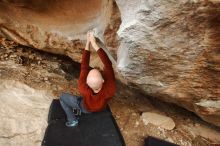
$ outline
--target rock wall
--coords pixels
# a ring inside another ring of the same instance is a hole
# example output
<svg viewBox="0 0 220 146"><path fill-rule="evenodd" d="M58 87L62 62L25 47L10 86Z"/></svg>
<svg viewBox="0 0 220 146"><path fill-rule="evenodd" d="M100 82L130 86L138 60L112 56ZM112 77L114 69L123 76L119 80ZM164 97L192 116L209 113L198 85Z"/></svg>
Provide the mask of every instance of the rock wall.
<svg viewBox="0 0 220 146"><path fill-rule="evenodd" d="M94 29L102 41L104 39L103 35L108 25L110 20L111 12L113 5L111 0L83 0L85 1L77 0L74 1L70 0L60 1L46 0L48 1L40 0L32 0L28 1L24 0L4 0L0 2L0 35L13 40L23 45L29 46L46 51L59 54L64 54L69 56L75 60L80 61L81 57L81 53L85 43L86 35L85 35L88 30Z"/></svg>
<svg viewBox="0 0 220 146"><path fill-rule="evenodd" d="M203 119L220 127L220 42L220 1L216 0L185 0L181 1L171 0L164 1L160 0L116 0L116 3L110 0L60 1L25 1L19 0L13 1L5 0L0 2L0 35L13 40L21 44L50 52L68 55L76 61L80 61L85 39L85 34L87 30L95 28L99 38L107 44L107 47L117 62L116 68L121 79L127 84L135 87L146 94L160 99L167 102L172 102L189 110L194 112ZM91 65L100 63L98 58L91 61Z"/></svg>
<svg viewBox="0 0 220 146"><path fill-rule="evenodd" d="M17 81L7 80L2 80L1 78L0 91L1 91L0 96L0 115L2 118L0 122L0 145L9 146L14 146L12 145L20 146L29 145L36 146L41 144L45 130L47 126L47 120L49 108L51 102L53 98L52 94L45 91L40 90L36 90L24 84Z"/></svg>
<svg viewBox="0 0 220 146"><path fill-rule="evenodd" d="M195 113L205 120L214 124L220 126L220 42L220 1L202 1L204 0L194 1L189 0L185 1L168 0L170 1L155 0L142 0L138 1L126 0L116 0L120 10L121 14L122 23L118 32L120 39L120 46L118 50L117 66L122 74L130 81L147 94L161 99L167 102L175 103Z"/></svg>

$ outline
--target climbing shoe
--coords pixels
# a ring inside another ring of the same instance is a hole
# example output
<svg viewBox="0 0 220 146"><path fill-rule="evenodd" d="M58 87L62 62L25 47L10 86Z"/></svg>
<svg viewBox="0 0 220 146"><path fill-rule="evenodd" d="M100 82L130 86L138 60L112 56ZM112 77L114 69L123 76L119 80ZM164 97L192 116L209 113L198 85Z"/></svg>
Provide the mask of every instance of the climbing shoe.
<svg viewBox="0 0 220 146"><path fill-rule="evenodd" d="M78 120L76 118L76 120L69 122L70 121L66 122L66 126L69 127L76 127L78 124Z"/></svg>

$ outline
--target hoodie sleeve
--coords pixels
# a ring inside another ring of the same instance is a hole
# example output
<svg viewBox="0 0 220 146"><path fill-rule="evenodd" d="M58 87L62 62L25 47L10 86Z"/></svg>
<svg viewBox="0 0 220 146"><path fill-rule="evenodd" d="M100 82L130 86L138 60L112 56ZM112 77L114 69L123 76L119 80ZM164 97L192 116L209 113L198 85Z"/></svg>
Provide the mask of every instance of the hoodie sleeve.
<svg viewBox="0 0 220 146"><path fill-rule="evenodd" d="M104 75L104 81L105 79L103 87L105 91L104 90L106 98L106 99L111 98L113 96L114 96L116 89L116 84L114 72L112 65L112 64L109 58L105 52L101 47L97 52L100 58L104 65L103 73Z"/></svg>
<svg viewBox="0 0 220 146"><path fill-rule="evenodd" d="M84 95L89 92L89 87L86 82L86 80L89 70L90 53L90 51L86 50L85 50L83 52L80 71L80 76L78 82L78 86L79 92L83 95Z"/></svg>

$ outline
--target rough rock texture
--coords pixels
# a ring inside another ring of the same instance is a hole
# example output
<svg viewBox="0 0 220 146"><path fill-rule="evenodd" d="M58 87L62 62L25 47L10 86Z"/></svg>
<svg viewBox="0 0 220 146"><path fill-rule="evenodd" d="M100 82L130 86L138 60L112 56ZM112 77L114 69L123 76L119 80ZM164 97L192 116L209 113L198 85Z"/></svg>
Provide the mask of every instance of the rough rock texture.
<svg viewBox="0 0 220 146"><path fill-rule="evenodd" d="M43 138L44 133L47 126L47 117L50 104L53 96L44 91L36 90L22 83L16 81L8 80L1 80L0 89L0 115L1 119L0 124L0 145L9 146L17 145L15 146L36 145L40 145Z"/></svg>
<svg viewBox="0 0 220 146"><path fill-rule="evenodd" d="M65 1L29 1L15 0L17 1L2 0L0 3L0 35L11 39L24 45L26 45L50 52L68 55L76 61L80 61L81 56L81 52L85 38L85 32L90 29L95 28L100 39L105 42L112 51L115 58L115 52L117 49L117 68L120 74L126 79L128 84L136 87L146 94L155 97L159 98L165 101L174 103L194 112L203 119L218 126L220 126L220 67L220 2L217 0L184 0L182 1L170 0L165 1L161 0L116 0L117 5L110 0L105 0ZM100 60L93 60L92 64L98 64ZM116 33L119 25L118 36L118 40ZM120 13L121 19L119 18Z"/></svg>
<svg viewBox="0 0 220 146"><path fill-rule="evenodd" d="M141 89L147 94L161 99L167 102L175 103L195 113L205 120L214 124L220 126L220 40L220 1L209 1L197 0L199 1L187 0L182 1L170 0L166 1L160 0L137 1L129 0L116 0L121 13L122 23L118 32L120 39L120 46L118 50L118 67L123 75L130 81Z"/></svg>
<svg viewBox="0 0 220 146"><path fill-rule="evenodd" d="M39 49L54 53L63 54L67 55L73 58L77 61L80 61L81 57L81 52L84 46L83 44L86 38L85 35L88 30L94 29L102 41L104 39L103 35L105 31L112 28L109 22L113 5L112 1L106 0L73 0L58 1L48 0L47 1L41 0L32 0L28 1L24 0L17 0L13 1L7 0L2 0L0 3L0 35L13 40L21 44L33 47Z"/></svg>

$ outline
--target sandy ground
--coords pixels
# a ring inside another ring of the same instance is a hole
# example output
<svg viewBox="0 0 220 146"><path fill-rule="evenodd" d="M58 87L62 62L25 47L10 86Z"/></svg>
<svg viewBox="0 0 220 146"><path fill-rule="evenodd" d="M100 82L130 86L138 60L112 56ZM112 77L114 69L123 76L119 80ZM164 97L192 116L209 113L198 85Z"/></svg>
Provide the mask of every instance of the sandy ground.
<svg viewBox="0 0 220 146"><path fill-rule="evenodd" d="M140 93L135 89L133 89L117 81L117 93L113 99L109 103L113 114L119 126L127 146L144 146L144 139L148 136L153 136L184 146L195 146L220 145L220 129L203 121L194 114L177 106L159 101L152 97L148 97ZM6 80L13 80L21 82L37 90L46 90L54 95L54 98L59 98L59 94L62 92L70 92L73 94L79 94L77 87L77 82L79 75L79 71L80 67L79 64L74 62L69 58L62 56L50 54L15 44L15 43L4 39L0 39L0 78ZM172 130L166 130L160 127L158 127L152 124L144 125L141 115L144 112L153 112L168 116L174 120L176 127Z"/></svg>

